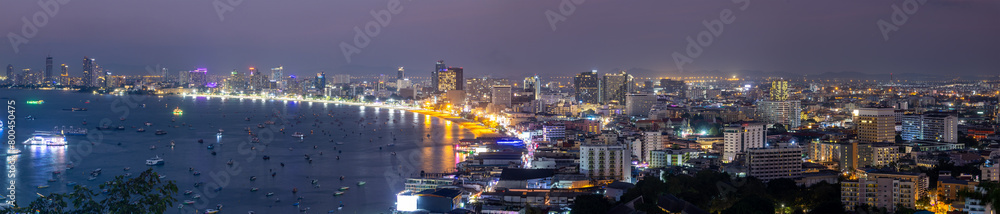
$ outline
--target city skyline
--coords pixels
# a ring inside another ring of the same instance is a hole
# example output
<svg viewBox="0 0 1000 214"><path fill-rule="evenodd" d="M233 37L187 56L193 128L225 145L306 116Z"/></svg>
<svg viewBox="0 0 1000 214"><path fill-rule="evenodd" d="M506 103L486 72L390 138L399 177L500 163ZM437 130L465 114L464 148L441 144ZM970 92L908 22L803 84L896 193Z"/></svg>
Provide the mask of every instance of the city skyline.
<svg viewBox="0 0 1000 214"><path fill-rule="evenodd" d="M332 74L392 74L399 67L410 67L410 76L429 76L432 71L426 63L443 59L468 68L466 76L472 77L493 74L556 76L569 76L596 68L603 73L624 69L637 76L763 75L878 74L957 74L961 76L993 75L1000 64L992 51L1000 46L1000 42L990 39L1000 35L1000 28L982 20L995 20L999 14L989 12L1000 7L995 1L934 1L919 5L913 13L901 12L906 18L892 31L880 32L880 21L892 21L895 11L907 1L875 2L801 3L744 1L730 2L642 2L641 7L602 1L586 1L574 6L572 12L553 16L549 12L562 13L559 2L490 2L486 3L448 2L417 4L402 3L401 8L359 53L343 54L341 43L353 44L356 33L353 29L376 19L370 13L389 9L384 2L317 3L274 6L279 3L242 3L220 13L208 2L136 3L112 3L108 1L94 1L87 4L64 3L26 42L6 42L0 52L0 64L11 64L20 69L44 70L43 58L51 54L57 64L69 64L71 76L80 71L72 62L83 55L101 59L103 68L125 74L144 74L144 67L158 65L177 70L201 68L222 71L252 67L285 67L287 73L301 76L321 72ZM721 11L729 11L733 18L695 55L688 53L689 37L695 40L718 20ZM45 10L34 2L14 2L6 8L16 9L0 16L8 20L19 20ZM0 29L22 36L23 21L0 23ZM89 34L75 34L82 29L71 24L79 22L90 24ZM681 66L675 53L688 57L692 61ZM851 13L828 12L830 8L851 9ZM119 7L129 7L121 13L102 13ZM146 18L128 20L122 18L139 14ZM433 13L434 10L455 11L455 14ZM253 15L274 12L274 17ZM468 17L461 19L447 18L457 15ZM451 31L460 33L431 34Z"/></svg>

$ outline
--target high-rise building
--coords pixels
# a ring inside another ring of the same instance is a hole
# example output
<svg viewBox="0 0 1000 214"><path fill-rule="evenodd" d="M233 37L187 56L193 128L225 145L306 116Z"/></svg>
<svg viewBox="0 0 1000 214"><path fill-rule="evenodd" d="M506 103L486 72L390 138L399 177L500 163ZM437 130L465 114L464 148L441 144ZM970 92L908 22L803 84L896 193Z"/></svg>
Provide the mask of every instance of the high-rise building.
<svg viewBox="0 0 1000 214"><path fill-rule="evenodd" d="M511 107L512 97L511 85L493 85L491 91L492 89L491 95L492 101L491 103L498 106L502 106L505 108Z"/></svg>
<svg viewBox="0 0 1000 214"><path fill-rule="evenodd" d="M49 56L46 59L46 63L44 72L43 77L43 82L46 84L52 84L56 81L53 78L52 74L53 70L53 57Z"/></svg>
<svg viewBox="0 0 1000 214"><path fill-rule="evenodd" d="M491 102L492 87L495 85L510 85L509 80L504 78L481 77L479 78L467 78L465 86L468 100L476 102Z"/></svg>
<svg viewBox="0 0 1000 214"><path fill-rule="evenodd" d="M858 109L853 112L855 126L857 133L857 139L863 142L895 142L895 113L893 108L889 107L874 107L872 108L862 108Z"/></svg>
<svg viewBox="0 0 1000 214"><path fill-rule="evenodd" d="M331 80L331 83L334 84L349 84L351 81L351 76L346 74L337 74L339 75L334 75Z"/></svg>
<svg viewBox="0 0 1000 214"><path fill-rule="evenodd" d="M944 113L927 113L923 114L911 114L903 115L901 123L902 127L901 137L905 140L927 140L954 143L957 143L958 125L958 119L955 115Z"/></svg>
<svg viewBox="0 0 1000 214"><path fill-rule="evenodd" d="M661 79L660 82L660 87L661 89L660 94L674 95L675 96L686 97L684 93L688 90L687 89L685 82L681 80Z"/></svg>
<svg viewBox="0 0 1000 214"><path fill-rule="evenodd" d="M757 102L758 110L759 120L769 124L781 123L786 129L790 130L798 128L801 124L801 102L796 100L794 101L778 101L765 100Z"/></svg>
<svg viewBox="0 0 1000 214"><path fill-rule="evenodd" d="M729 125L724 128L724 138L723 161L728 163L736 159L737 155L744 154L749 148L759 148L764 147L764 143L766 136L766 131L763 124L753 123L744 123L740 124L733 124Z"/></svg>
<svg viewBox="0 0 1000 214"><path fill-rule="evenodd" d="M632 182L631 171L631 153L625 144L599 144L587 143L580 146L580 172L586 175L590 178L597 179L612 179L625 182Z"/></svg>
<svg viewBox="0 0 1000 214"><path fill-rule="evenodd" d="M326 87L326 83L325 72L321 72L316 74L316 78L313 80L315 81L314 86L319 93L322 94L323 94Z"/></svg>
<svg viewBox="0 0 1000 214"><path fill-rule="evenodd" d="M96 82L97 80L96 75L94 68L94 60L89 58L85 56L83 62L83 76L82 81L84 82L84 86L89 87L96 87L95 81Z"/></svg>
<svg viewBox="0 0 1000 214"><path fill-rule="evenodd" d="M61 70L60 77L58 80L58 84L61 85L69 85L69 69L67 65L65 64L61 64L60 66Z"/></svg>
<svg viewBox="0 0 1000 214"><path fill-rule="evenodd" d="M207 73L207 69L203 68L198 68L198 69L190 71L189 74L191 80L191 84L194 84L194 87L204 87L207 85L208 81Z"/></svg>
<svg viewBox="0 0 1000 214"><path fill-rule="evenodd" d="M411 80L407 78L402 78L404 79L398 79L396 80L396 84L397 92L399 92L403 89L411 88L412 86L412 82Z"/></svg>
<svg viewBox="0 0 1000 214"><path fill-rule="evenodd" d="M446 92L450 90L464 90L464 84L465 80L463 76L464 70L462 67L454 68L456 67L448 67L446 70L437 72L436 80L437 84L437 90L442 93Z"/></svg>
<svg viewBox="0 0 1000 214"><path fill-rule="evenodd" d="M643 138L639 147L636 155L642 161L646 163L652 163L652 157L651 152L655 150L662 150L666 149L665 138L668 135L664 135L662 132L656 131L649 131L643 133Z"/></svg>
<svg viewBox="0 0 1000 214"><path fill-rule="evenodd" d="M280 66L276 68L271 68L270 74L269 78L270 77L269 81L273 83L276 83L282 79L283 75L283 66Z"/></svg>
<svg viewBox="0 0 1000 214"><path fill-rule="evenodd" d="M526 91L530 91L534 93L534 99L540 99L541 93L541 83L540 79L537 75L529 77L526 77L523 82L523 90Z"/></svg>
<svg viewBox="0 0 1000 214"><path fill-rule="evenodd" d="M191 81L191 79L189 73L191 72L187 71L185 71L181 70L183 71L178 71L177 79L176 81L178 84L186 87Z"/></svg>
<svg viewBox="0 0 1000 214"><path fill-rule="evenodd" d="M596 70L593 70L589 72L583 72L579 74L574 77L575 97L576 101L580 103L595 104L601 103L601 98L602 94L601 90L600 77L598 75Z"/></svg>
<svg viewBox="0 0 1000 214"><path fill-rule="evenodd" d="M404 67L398 67L397 76L396 80L397 79L404 79L405 77Z"/></svg>
<svg viewBox="0 0 1000 214"><path fill-rule="evenodd" d="M787 100L789 96L788 81L780 80L774 80L776 81L772 81L772 82L769 94L770 94L770 100L775 101L783 101Z"/></svg>
<svg viewBox="0 0 1000 214"><path fill-rule="evenodd" d="M746 162L748 169L748 175L759 179L766 182L776 179L785 178L794 179L798 177L802 174L802 166L803 162L802 155L804 150L801 146L794 143L778 143L758 148L751 148L747 149Z"/></svg>
<svg viewBox="0 0 1000 214"><path fill-rule="evenodd" d="M440 92L439 87L440 89L439 82L439 72L442 72L447 71L447 67L444 62L443 60L438 60L435 65L435 69L433 70L431 75L432 85L431 85L434 90L438 90L438 92Z"/></svg>
<svg viewBox="0 0 1000 214"><path fill-rule="evenodd" d="M10 64L8 64L6 72L6 76L5 76L8 80L9 81L13 82L14 79L16 79L14 71L14 67Z"/></svg>
<svg viewBox="0 0 1000 214"><path fill-rule="evenodd" d="M626 95L631 89L633 77L623 70L619 73L613 73L605 74L601 82L601 88L603 93L601 102L605 104L614 103L624 105L626 100L625 101Z"/></svg>
<svg viewBox="0 0 1000 214"><path fill-rule="evenodd" d="M643 93L639 94L631 93L627 95L625 105L626 115L630 116L645 117L649 115L649 113L653 106L659 103L657 95Z"/></svg>
<svg viewBox="0 0 1000 214"><path fill-rule="evenodd" d="M228 89L233 92L241 92L247 90L248 81L247 76L237 71L239 70L234 69L231 73L230 77L227 80L227 84L226 84Z"/></svg>
<svg viewBox="0 0 1000 214"><path fill-rule="evenodd" d="M923 197L927 197L925 194L929 185L929 180L927 175L922 173L918 174L914 173L876 173L872 172L863 177L856 180L845 180L840 182L841 190L841 200L846 210L851 211L863 205L875 208L882 208L891 213L896 211L897 205L911 209L916 209L916 201Z"/></svg>

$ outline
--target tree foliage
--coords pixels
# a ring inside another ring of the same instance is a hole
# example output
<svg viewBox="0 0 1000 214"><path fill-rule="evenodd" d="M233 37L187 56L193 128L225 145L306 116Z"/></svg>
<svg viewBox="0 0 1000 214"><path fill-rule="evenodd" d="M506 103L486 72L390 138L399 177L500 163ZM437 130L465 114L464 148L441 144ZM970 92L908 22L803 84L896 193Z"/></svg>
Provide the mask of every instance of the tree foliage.
<svg viewBox="0 0 1000 214"><path fill-rule="evenodd" d="M117 176L112 180L99 185L99 189L108 191L102 195L82 185L76 185L71 193L52 193L47 196L38 198L25 207L17 207L0 211L0 213L64 213L68 214L99 213L164 213L168 207L172 207L177 200L173 195L177 193L178 189L174 181L160 179L158 175L149 168L134 178L127 178L123 176Z"/></svg>

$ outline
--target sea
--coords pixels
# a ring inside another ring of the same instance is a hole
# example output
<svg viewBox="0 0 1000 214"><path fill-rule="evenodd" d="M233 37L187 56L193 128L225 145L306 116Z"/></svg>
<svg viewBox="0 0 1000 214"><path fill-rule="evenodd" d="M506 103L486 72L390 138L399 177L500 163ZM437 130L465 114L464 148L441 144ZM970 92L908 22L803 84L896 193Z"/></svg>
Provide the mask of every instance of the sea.
<svg viewBox="0 0 1000 214"><path fill-rule="evenodd" d="M390 213L395 204L395 195L403 190L405 178L425 172L451 172L462 157L454 150L458 140L476 137L456 122L402 110L329 103L254 99L193 97L189 96L103 95L57 90L0 89L0 101L14 100L16 148L22 150L22 154L9 156L6 165L8 176L3 176L6 196L10 191L9 184L13 179L16 203L24 206L42 195L69 192L75 183L99 191L98 184L131 172L135 176L149 168L175 182L180 191L174 197L179 200L164 213L193 213L221 207L222 213L382 213ZM57 127L87 128L87 135L66 135L67 146L22 145L36 131L50 131ZM145 161L156 156L164 158L164 165L146 166ZM103 172L93 180L88 179L96 168ZM303 138L292 137L295 132L303 133ZM0 121L8 122L9 110ZM86 111L71 111L72 108L86 108ZM155 135L156 130L166 131L164 135ZM4 127L4 139L11 129ZM111 130L97 129L106 124ZM36 105L29 101L44 101ZM195 203L184 204L185 199Z"/></svg>

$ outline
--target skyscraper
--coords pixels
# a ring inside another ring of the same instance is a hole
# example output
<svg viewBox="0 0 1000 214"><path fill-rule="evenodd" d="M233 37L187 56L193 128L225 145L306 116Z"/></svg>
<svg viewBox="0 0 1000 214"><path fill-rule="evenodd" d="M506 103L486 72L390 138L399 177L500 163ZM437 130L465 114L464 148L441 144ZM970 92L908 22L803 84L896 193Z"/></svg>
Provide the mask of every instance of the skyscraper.
<svg viewBox="0 0 1000 214"><path fill-rule="evenodd" d="M540 91L541 85L540 79L537 75L529 77L526 77L523 82L523 90L528 91L532 91L534 94L534 99L538 99L540 98L541 90Z"/></svg>
<svg viewBox="0 0 1000 214"><path fill-rule="evenodd" d="M83 62L83 74L82 81L84 86L89 87L94 87L96 86L95 81L96 83L96 75L94 71L93 60L88 57L85 56Z"/></svg>
<svg viewBox="0 0 1000 214"><path fill-rule="evenodd" d="M326 85L325 72L321 72L316 74L315 83L316 90L321 94L323 94Z"/></svg>
<svg viewBox="0 0 1000 214"><path fill-rule="evenodd" d="M49 56L46 59L46 63L44 72L43 81L46 84L52 84L54 81L52 77L53 61L53 57Z"/></svg>
<svg viewBox="0 0 1000 214"><path fill-rule="evenodd" d="M194 84L194 87L203 87L207 85L208 81L207 73L207 69L205 68L198 68L198 69L190 71L189 74L191 79L191 83Z"/></svg>
<svg viewBox="0 0 1000 214"><path fill-rule="evenodd" d="M271 85L273 85L278 89L284 89L287 87L286 82L284 79L283 70L283 66L279 66L279 67L271 69L270 78Z"/></svg>
<svg viewBox="0 0 1000 214"><path fill-rule="evenodd" d="M404 67L399 67L397 73L397 79L404 79L405 77Z"/></svg>
<svg viewBox="0 0 1000 214"><path fill-rule="evenodd" d="M575 97L576 101L581 103L596 104L600 103L601 99L600 77L597 74L597 70L593 70L589 72L583 72L579 74L574 77Z"/></svg>
<svg viewBox="0 0 1000 214"><path fill-rule="evenodd" d="M442 72L447 71L447 67L445 64L443 60L438 60L435 65L435 69L433 71L431 76L432 84L432 88L436 90L440 89L438 75L439 77L439 72Z"/></svg>
<svg viewBox="0 0 1000 214"><path fill-rule="evenodd" d="M12 82L16 79L15 76L13 69L14 69L12 65L10 63L7 67L6 73L6 77L8 81Z"/></svg>
<svg viewBox="0 0 1000 214"><path fill-rule="evenodd" d="M908 114L902 116L902 129L901 136L903 140L929 140L953 143L957 143L958 125L958 116L948 113L941 113L929 112L922 114Z"/></svg>
<svg viewBox="0 0 1000 214"><path fill-rule="evenodd" d="M626 73L624 70L619 73L613 73L605 74L601 82L601 86L603 93L602 99L602 103L606 104L611 103L617 103L621 105L624 105L626 101L626 94L630 91L633 77Z"/></svg>
<svg viewBox="0 0 1000 214"><path fill-rule="evenodd" d="M60 77L58 81L58 84L61 85L69 85L69 81L68 66L65 64L61 64L60 66L61 70Z"/></svg>
<svg viewBox="0 0 1000 214"><path fill-rule="evenodd" d="M797 129L801 124L801 102L797 100L789 101L778 101L765 100L757 102L759 116L758 120L771 124L780 123L788 130Z"/></svg>
<svg viewBox="0 0 1000 214"><path fill-rule="evenodd" d="M788 99L789 93L788 85L788 81L780 80L776 80L772 82L769 94L770 94L770 99L774 101L784 101Z"/></svg>
<svg viewBox="0 0 1000 214"><path fill-rule="evenodd" d="M464 84L465 82L463 77L464 69L461 67L456 68L454 67L449 67L442 71L438 71L437 75L434 79L437 84L437 92L443 93L452 90L464 90Z"/></svg>
<svg viewBox="0 0 1000 214"><path fill-rule="evenodd" d="M686 85L684 81L680 80L660 79L660 87L663 90L659 93L673 95L682 97L686 97L685 92L687 89Z"/></svg>

